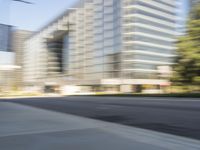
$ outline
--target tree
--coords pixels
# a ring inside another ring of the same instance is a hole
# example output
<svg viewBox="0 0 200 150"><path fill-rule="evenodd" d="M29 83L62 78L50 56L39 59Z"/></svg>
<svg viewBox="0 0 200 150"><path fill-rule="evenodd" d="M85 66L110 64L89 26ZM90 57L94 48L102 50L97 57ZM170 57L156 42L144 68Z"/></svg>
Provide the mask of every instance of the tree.
<svg viewBox="0 0 200 150"><path fill-rule="evenodd" d="M192 9L189 20L187 24L187 31L185 36L181 37L177 43L177 50L178 56L176 60L176 63L173 68L174 70L174 76L172 77L172 81L173 81L175 85L199 85L200 87L200 5L197 5Z"/></svg>

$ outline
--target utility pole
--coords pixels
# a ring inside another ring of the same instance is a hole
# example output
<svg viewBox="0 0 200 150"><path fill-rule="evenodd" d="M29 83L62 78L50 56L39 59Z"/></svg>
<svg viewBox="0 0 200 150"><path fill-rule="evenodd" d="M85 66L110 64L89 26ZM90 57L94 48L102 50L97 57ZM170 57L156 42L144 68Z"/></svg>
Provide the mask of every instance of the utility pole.
<svg viewBox="0 0 200 150"><path fill-rule="evenodd" d="M24 3L28 4L32 4L34 3L22 0L11 0L14 1Z"/></svg>

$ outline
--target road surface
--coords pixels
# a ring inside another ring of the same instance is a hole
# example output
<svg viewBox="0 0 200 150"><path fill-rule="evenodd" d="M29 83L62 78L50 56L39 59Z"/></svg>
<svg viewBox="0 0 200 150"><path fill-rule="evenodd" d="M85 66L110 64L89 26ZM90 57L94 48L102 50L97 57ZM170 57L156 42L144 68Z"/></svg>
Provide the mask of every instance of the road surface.
<svg viewBox="0 0 200 150"><path fill-rule="evenodd" d="M102 97L78 96L76 97L71 97L49 98L32 98L18 99L8 100L12 102L32 106L36 107L74 115L97 119L105 121L118 123L141 128L148 129L171 134L187 137L200 140L200 99L180 98L172 98L134 97Z"/></svg>
<svg viewBox="0 0 200 150"><path fill-rule="evenodd" d="M179 150L200 150L200 141L188 138L186 138L169 134L142 129L98 120L62 113L14 103L6 102L0 102L0 149L5 150L69 150L100 150L104 149L113 150Z"/></svg>

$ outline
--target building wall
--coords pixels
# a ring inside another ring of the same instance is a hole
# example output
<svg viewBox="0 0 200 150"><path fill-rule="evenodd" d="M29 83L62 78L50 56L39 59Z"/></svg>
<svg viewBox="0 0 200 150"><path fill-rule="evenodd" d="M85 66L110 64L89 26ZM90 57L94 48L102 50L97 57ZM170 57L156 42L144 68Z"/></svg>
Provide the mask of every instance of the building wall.
<svg viewBox="0 0 200 150"><path fill-rule="evenodd" d="M0 66L7 65L14 65L15 63L15 54L12 52L10 52L0 51Z"/></svg>
<svg viewBox="0 0 200 150"><path fill-rule="evenodd" d="M7 91L11 90L13 87L15 80L15 69L17 69L17 67L15 65L15 53L12 52L0 51L0 92Z"/></svg>
<svg viewBox="0 0 200 150"><path fill-rule="evenodd" d="M30 39L32 40L27 40L25 43L24 55L23 64L24 68L23 73L23 81L27 84L37 83L39 79L45 79L47 74L47 49L45 43L44 45L45 40L42 34L39 34L37 35Z"/></svg>
<svg viewBox="0 0 200 150"><path fill-rule="evenodd" d="M17 88L18 87L22 87L22 76L23 64L23 60L24 56L23 55L24 47L24 43L25 41L32 33L28 31L20 30L16 30L12 28L12 27L8 25L4 25L0 24L0 81L2 90L13 90Z"/></svg>
<svg viewBox="0 0 200 150"><path fill-rule="evenodd" d="M17 30L12 31L12 50L15 54L15 65L21 67L15 71L15 85L18 89L19 88L23 86L22 79L22 74L24 66L23 66L24 50L24 43L32 33L33 32L23 30L19 30L15 29Z"/></svg>
<svg viewBox="0 0 200 150"><path fill-rule="evenodd" d="M195 5L200 3L200 0L190 0L191 5Z"/></svg>
<svg viewBox="0 0 200 150"><path fill-rule="evenodd" d="M10 46L11 40L11 29L12 27L8 25L2 24L0 24L0 51L7 51L7 52L11 51L11 44Z"/></svg>
<svg viewBox="0 0 200 150"><path fill-rule="evenodd" d="M123 24L122 22L123 30L123 78L144 79L153 79L158 78L158 66L168 66L172 64L173 60L173 56L175 53L175 42L176 20L176 2L173 0L166 1L158 0L160 1L152 0L154 1L138 0L124 0L123 3Z"/></svg>
<svg viewBox="0 0 200 150"><path fill-rule="evenodd" d="M120 60L118 56L122 49L121 24L121 0L116 1L112 0L95 0L94 3L94 55L95 59L94 66L94 72L93 77L98 79L107 78L119 78L120 76Z"/></svg>
<svg viewBox="0 0 200 150"><path fill-rule="evenodd" d="M69 66L68 64L69 69L67 74L69 78L71 78L75 80L84 80L91 77L92 72L93 68L92 69L94 57L93 48L93 31L94 33L93 26L93 4L91 0L84 0L86 1L81 1L83 2L79 4L79 8L74 11L69 17L69 25L70 23L69 32Z"/></svg>
<svg viewBox="0 0 200 150"><path fill-rule="evenodd" d="M59 76L54 76L64 82L61 83L80 85L96 85L104 83L102 80L111 79L127 80L134 84L136 79L147 79L145 80L138 80L143 84L151 79L162 79L159 73L159 68L166 68L171 65L172 65L175 52L175 47L176 14L177 4L175 0L153 0L149 1L143 0L81 0L71 9L66 11L66 12L32 36L26 43L26 47L24 61L25 68L24 75L25 82L44 82L48 81L48 58L49 50L47 42L55 41L58 37L62 37L63 41L63 52L61 57L64 61L64 72L60 72ZM157 80L154 84L158 84ZM123 84L121 81L119 84Z"/></svg>
<svg viewBox="0 0 200 150"><path fill-rule="evenodd" d="M23 81L28 85L32 85L36 84L41 85L45 83L55 79L59 79L62 75L62 74L66 74L66 70L69 68L63 68L63 66L68 66L67 62L64 61L68 59L63 55L58 56L56 53L52 53L52 52L59 47L52 47L52 49L50 49L49 45L53 46L52 45L52 44L56 45L56 42L60 43L58 42L67 43L64 40L69 29L69 23L68 25L69 18L69 14L74 11L72 10L65 12L55 20L47 25L39 31L35 33L25 42L24 46L25 46L23 63L24 65L23 77ZM65 70L65 72L60 72L60 67L59 70L53 68L57 67L58 68L60 64L56 60L61 57L62 63L65 62L65 64L62 64L62 70ZM71 45L67 46L62 45L63 48L65 48L69 47L69 49ZM53 70L55 71L50 74L50 70L54 69ZM64 53L63 49L61 53ZM56 54L53 57L52 54ZM60 47L59 50L61 50ZM67 51L66 49L65 52Z"/></svg>

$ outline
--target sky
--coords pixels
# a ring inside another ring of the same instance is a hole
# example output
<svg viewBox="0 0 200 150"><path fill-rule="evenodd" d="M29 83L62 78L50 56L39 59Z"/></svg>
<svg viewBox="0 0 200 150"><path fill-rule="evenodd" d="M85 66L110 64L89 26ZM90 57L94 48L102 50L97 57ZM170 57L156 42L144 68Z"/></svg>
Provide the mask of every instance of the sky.
<svg viewBox="0 0 200 150"><path fill-rule="evenodd" d="M75 3L78 0L25 0L31 2L35 3L33 5L29 5L9 0L0 0L0 23L9 24L15 26L20 29L30 30L32 31L36 31L46 23L50 21Z"/></svg>
<svg viewBox="0 0 200 150"><path fill-rule="evenodd" d="M19 3L11 0L0 0L0 23L9 24L15 26L20 29L23 29L32 31L36 31L64 11L78 1L79 0L25 0L27 1L35 3L32 5L28 5L23 3ZM183 9L187 8L187 4L186 1L188 0L183 0L184 2Z"/></svg>
<svg viewBox="0 0 200 150"><path fill-rule="evenodd" d="M182 6L183 8L182 7L183 15L186 16L187 15L189 8L189 1L191 0L182 0L183 4Z"/></svg>

